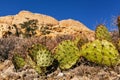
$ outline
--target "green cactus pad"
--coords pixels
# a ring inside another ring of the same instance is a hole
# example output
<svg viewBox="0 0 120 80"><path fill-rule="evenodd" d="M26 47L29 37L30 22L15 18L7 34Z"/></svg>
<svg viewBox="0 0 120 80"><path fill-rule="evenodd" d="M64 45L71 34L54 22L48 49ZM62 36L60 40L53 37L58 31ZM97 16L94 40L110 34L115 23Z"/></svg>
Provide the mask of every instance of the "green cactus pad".
<svg viewBox="0 0 120 80"><path fill-rule="evenodd" d="M23 68L26 63L24 59L18 54L15 54L12 59L13 64L14 64L16 69L18 69Z"/></svg>
<svg viewBox="0 0 120 80"><path fill-rule="evenodd" d="M107 26L105 26L101 24L102 25L98 25L95 31L95 38L98 39L102 40L102 39L106 40L111 41L112 39L109 33L107 28L105 27Z"/></svg>
<svg viewBox="0 0 120 80"><path fill-rule="evenodd" d="M42 67L47 67L51 65L52 65L52 63L54 59L52 56L51 52L46 49L46 47L44 47L44 46L40 44L35 44L37 45L33 45L31 49L29 49L29 54L32 59L36 64L37 66Z"/></svg>
<svg viewBox="0 0 120 80"><path fill-rule="evenodd" d="M105 40L100 40L102 41L98 40L94 40L96 41L90 42L82 46L82 51L81 49L82 56L86 58L88 60L92 62L96 62L95 63L109 66L114 66L118 64L120 60L120 57L118 52L112 43L109 42Z"/></svg>
<svg viewBox="0 0 120 80"><path fill-rule="evenodd" d="M65 40L67 41L62 41L55 49L55 53L54 58L58 60L60 68L64 70L64 69L68 69L72 67L74 65L75 65L80 56L81 56L79 50L75 44L73 44L75 43L69 40Z"/></svg>
<svg viewBox="0 0 120 80"><path fill-rule="evenodd" d="M42 69L38 66L36 64L31 58L29 55L27 55L26 60L27 64L31 66L34 70L35 69L36 72L40 74L43 73Z"/></svg>

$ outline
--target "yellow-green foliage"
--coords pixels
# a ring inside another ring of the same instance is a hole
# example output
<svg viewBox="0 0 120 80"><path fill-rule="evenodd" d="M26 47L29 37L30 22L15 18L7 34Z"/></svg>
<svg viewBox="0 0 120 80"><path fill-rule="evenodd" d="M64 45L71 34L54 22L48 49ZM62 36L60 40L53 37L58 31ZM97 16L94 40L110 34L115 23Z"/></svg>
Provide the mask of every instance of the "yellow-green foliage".
<svg viewBox="0 0 120 80"><path fill-rule="evenodd" d="M18 69L23 68L26 63L24 59L23 60L23 56L22 58L19 54L15 54L12 59L13 64L14 64L16 69Z"/></svg>
<svg viewBox="0 0 120 80"><path fill-rule="evenodd" d="M31 57L32 61L30 62L34 61L35 62L34 67L35 65L41 68L45 68L44 69L49 66L52 65L54 58L52 56L51 52L46 49L46 47L44 47L44 46L40 44L35 44L37 45L33 45L32 48L29 49L29 56ZM45 72L47 71L42 71ZM35 68L37 68L36 66ZM40 70L39 72L41 72Z"/></svg>
<svg viewBox="0 0 120 80"><path fill-rule="evenodd" d="M106 40L111 41L112 39L109 33L107 28L105 28L107 27L101 24L99 25L98 25L95 31L95 38L98 39L102 40L102 39Z"/></svg>
<svg viewBox="0 0 120 80"><path fill-rule="evenodd" d="M92 62L96 62L95 63L109 66L114 66L118 64L119 62L120 64L120 56L118 52L113 44L105 40L94 40L96 41L90 42L82 46L82 51L81 49L82 56L86 58L88 60Z"/></svg>
<svg viewBox="0 0 120 80"><path fill-rule="evenodd" d="M55 53L54 58L58 60L59 64L59 67L64 70L64 69L68 69L72 67L72 66L76 64L77 60L79 59L81 55L78 48L77 47L74 43L75 42L73 42L69 40L65 40L67 41L62 41L55 49Z"/></svg>
<svg viewBox="0 0 120 80"><path fill-rule="evenodd" d="M37 65L31 58L28 54L26 60L26 61L28 65L29 65L34 69L35 69L36 72L40 74L43 73L43 70L38 66Z"/></svg>

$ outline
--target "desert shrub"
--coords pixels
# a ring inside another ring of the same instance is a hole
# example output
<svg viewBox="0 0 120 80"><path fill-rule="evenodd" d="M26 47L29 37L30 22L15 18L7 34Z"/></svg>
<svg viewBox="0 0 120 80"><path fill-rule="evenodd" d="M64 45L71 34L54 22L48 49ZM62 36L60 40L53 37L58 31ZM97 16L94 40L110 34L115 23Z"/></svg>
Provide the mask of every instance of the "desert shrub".
<svg viewBox="0 0 120 80"><path fill-rule="evenodd" d="M38 30L37 22L38 24L38 20L36 20L32 19L34 20L29 20L20 24L21 28L20 32L18 33L21 34L24 36L22 37L30 37L35 35L36 33L37 28Z"/></svg>
<svg viewBox="0 0 120 80"><path fill-rule="evenodd" d="M0 61L3 60L7 59L8 57L9 52L10 54L10 51L14 49L16 44L18 43L16 42L20 40L18 39L20 38L16 37L10 36L12 37L2 38L0 40Z"/></svg>

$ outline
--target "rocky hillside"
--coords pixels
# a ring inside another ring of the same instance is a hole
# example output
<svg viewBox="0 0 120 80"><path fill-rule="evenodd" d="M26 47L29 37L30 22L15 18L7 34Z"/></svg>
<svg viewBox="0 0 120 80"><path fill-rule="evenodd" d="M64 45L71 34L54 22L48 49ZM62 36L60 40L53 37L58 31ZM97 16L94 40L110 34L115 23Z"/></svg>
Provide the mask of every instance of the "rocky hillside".
<svg viewBox="0 0 120 80"><path fill-rule="evenodd" d="M41 36L44 32L45 34L54 36L59 35L69 35L84 34L84 35L89 37L89 36L92 38L90 39L94 39L93 36L94 36L94 32L86 27L85 25L78 21L70 19L66 20L59 21L52 17L46 15L34 13L32 13L28 11L23 11L19 12L19 13L15 15L9 16L0 17L0 38L5 37L9 34L7 33L13 34L11 35L15 35L16 33L16 27L18 30L19 31L25 32L23 31L25 30L21 29L21 25L19 24L22 24L31 20L37 20L36 25L37 26L39 27L37 28L35 36ZM92 33L91 35L87 36L89 35L86 35L90 33ZM46 32L46 33L45 32L45 31L49 31L49 34Z"/></svg>
<svg viewBox="0 0 120 80"><path fill-rule="evenodd" d="M90 30L90 29L80 22L72 19L64 20L59 21L52 17L46 15L34 13L32 13L28 11L22 11L18 13L19 14L8 16L0 17L0 80L120 80L120 41L118 37L118 32L111 32L111 33L107 30L106 26L102 25L103 24L98 25L95 31Z"/></svg>

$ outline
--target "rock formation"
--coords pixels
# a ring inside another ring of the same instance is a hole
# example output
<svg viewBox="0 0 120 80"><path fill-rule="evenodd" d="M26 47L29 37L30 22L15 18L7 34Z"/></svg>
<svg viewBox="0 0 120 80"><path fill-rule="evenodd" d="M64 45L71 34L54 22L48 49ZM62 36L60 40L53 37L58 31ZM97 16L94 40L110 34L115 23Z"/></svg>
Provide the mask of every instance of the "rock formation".
<svg viewBox="0 0 120 80"><path fill-rule="evenodd" d="M89 79L98 80L119 80L120 78L120 74L119 76L120 71L120 67L119 65L111 68L105 66L100 66L97 64L92 63L83 58L76 63L70 70L67 70L63 71L58 68L58 62L55 61L53 65L47 68L50 70L50 73L43 75L43 76L39 74L29 65L24 66L22 69L18 70L15 69L15 67L12 62L12 58L15 53L19 54L24 58L26 58L26 53L27 55L30 50L29 50L33 44L41 44L47 47L50 52L54 53L56 47L61 41L69 39L72 40L76 38L74 37L79 37L84 38L79 40L85 40L85 41L81 41L82 45L84 42L86 43L89 39L89 41L93 41L95 38L95 33L80 22L72 19L63 20L59 21L52 17L46 15L34 13L32 13L28 11L22 11L15 15L7 16L0 17L0 80L47 80L91 80ZM118 36L118 32L111 32L112 37L114 41L117 40ZM24 38L24 35L26 35L30 36L28 38L25 36ZM71 60L71 55L70 58ZM51 71L50 69L51 67Z"/></svg>
<svg viewBox="0 0 120 80"><path fill-rule="evenodd" d="M94 32L93 31L89 29L84 25L78 21L73 20L71 19L59 21L52 17L46 15L34 13L32 13L28 11L22 11L18 13L19 14L9 16L1 17L0 18L0 38L4 37L7 34L5 33L9 34L7 33L12 34L16 34L16 29L17 27L20 31L21 29L20 24L21 24L27 21L32 20L36 20L38 21L37 26L40 28L36 29L39 31L36 31L37 33L36 37L37 36L41 36L42 34L41 29L42 27L46 27L46 26L51 29L47 29L51 32L48 34L47 35L57 36L55 35L74 35L78 34L82 35L81 34L86 36L91 37L92 40L94 36ZM86 35L90 33L91 33L91 35Z"/></svg>

